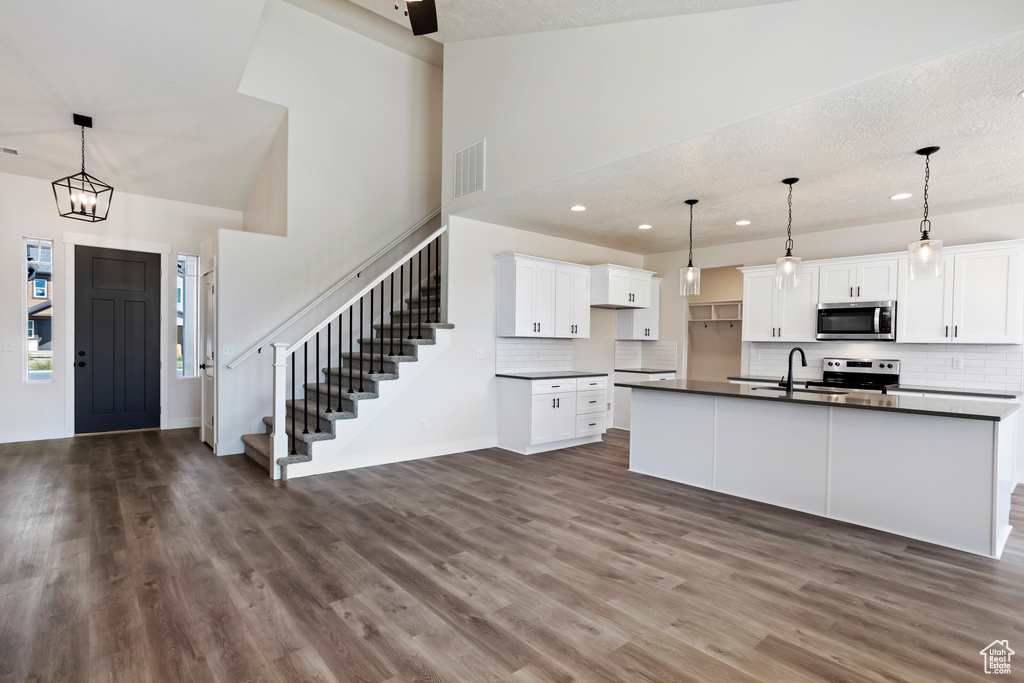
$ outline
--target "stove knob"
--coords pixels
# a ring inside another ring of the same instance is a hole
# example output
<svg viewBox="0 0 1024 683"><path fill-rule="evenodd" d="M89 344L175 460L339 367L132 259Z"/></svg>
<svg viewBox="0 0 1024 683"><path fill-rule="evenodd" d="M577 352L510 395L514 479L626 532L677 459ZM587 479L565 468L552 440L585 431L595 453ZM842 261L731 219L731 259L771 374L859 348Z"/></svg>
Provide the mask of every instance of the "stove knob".
<svg viewBox="0 0 1024 683"><path fill-rule="evenodd" d="M887 368L891 369L894 366L891 363L887 365Z"/></svg>

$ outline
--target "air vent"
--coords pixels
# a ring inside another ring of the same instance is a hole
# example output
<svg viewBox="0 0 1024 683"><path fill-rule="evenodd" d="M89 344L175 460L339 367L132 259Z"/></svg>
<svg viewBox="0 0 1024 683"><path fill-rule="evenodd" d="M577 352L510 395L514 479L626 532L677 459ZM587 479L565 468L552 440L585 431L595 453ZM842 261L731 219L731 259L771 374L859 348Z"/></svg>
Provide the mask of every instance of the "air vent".
<svg viewBox="0 0 1024 683"><path fill-rule="evenodd" d="M0 146L0 153L7 155L16 156L20 156L20 151L15 148L4 146Z"/></svg>
<svg viewBox="0 0 1024 683"><path fill-rule="evenodd" d="M485 172L486 138L462 150L455 153L454 199L458 199L485 189Z"/></svg>

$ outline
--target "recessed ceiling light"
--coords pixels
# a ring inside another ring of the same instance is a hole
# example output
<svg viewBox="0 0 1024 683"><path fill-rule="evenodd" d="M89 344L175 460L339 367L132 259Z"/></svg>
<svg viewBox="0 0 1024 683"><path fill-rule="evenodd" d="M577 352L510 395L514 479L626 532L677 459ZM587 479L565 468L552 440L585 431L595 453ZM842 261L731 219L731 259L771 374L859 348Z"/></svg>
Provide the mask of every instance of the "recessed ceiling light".
<svg viewBox="0 0 1024 683"><path fill-rule="evenodd" d="M1024 98L1024 91L1021 91L1018 96L1022 98Z"/></svg>
<svg viewBox="0 0 1024 683"><path fill-rule="evenodd" d="M900 193L891 196L890 199L895 200L901 200L909 198L913 196L911 193Z"/></svg>
<svg viewBox="0 0 1024 683"><path fill-rule="evenodd" d="M586 207L582 205L575 205L571 207L571 210L575 212L581 212L586 210Z"/></svg>
<svg viewBox="0 0 1024 683"><path fill-rule="evenodd" d="M652 226L648 224L642 224L637 227L641 230L648 230L652 228Z"/></svg>
<svg viewBox="0 0 1024 683"><path fill-rule="evenodd" d="M752 222L748 220L740 220L736 222L736 225L741 226L749 225Z"/></svg>

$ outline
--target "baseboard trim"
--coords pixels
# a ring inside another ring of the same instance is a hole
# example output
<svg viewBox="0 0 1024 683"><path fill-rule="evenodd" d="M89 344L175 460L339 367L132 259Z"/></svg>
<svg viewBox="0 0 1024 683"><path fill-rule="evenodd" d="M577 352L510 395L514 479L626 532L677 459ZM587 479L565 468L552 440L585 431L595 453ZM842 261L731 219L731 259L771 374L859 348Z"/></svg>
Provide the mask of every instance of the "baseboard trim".
<svg viewBox="0 0 1024 683"><path fill-rule="evenodd" d="M184 418L168 419L167 429L197 428L201 426L202 421L200 417L196 417L192 418Z"/></svg>
<svg viewBox="0 0 1024 683"><path fill-rule="evenodd" d="M412 447L400 449L351 455L346 455L341 462L318 463L315 456L313 460L307 463L300 463L288 466L287 475L288 480L336 471L342 471L441 456L468 451L492 448L496 446L496 437L480 437L468 439L419 445Z"/></svg>

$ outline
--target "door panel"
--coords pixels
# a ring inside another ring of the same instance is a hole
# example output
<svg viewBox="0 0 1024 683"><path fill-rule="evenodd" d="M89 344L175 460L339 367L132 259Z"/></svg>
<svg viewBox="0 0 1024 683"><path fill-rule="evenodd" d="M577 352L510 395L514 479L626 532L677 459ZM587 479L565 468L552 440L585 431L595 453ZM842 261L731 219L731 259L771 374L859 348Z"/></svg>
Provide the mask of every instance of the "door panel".
<svg viewBox="0 0 1024 683"><path fill-rule="evenodd" d="M611 269L609 269L607 274L608 280L608 303L613 305L632 306L633 304L629 301L630 285L630 277L627 272Z"/></svg>
<svg viewBox="0 0 1024 683"><path fill-rule="evenodd" d="M535 445L549 442L554 440L554 433L555 395L548 394L533 396L531 410L531 435L530 444Z"/></svg>
<svg viewBox="0 0 1024 683"><path fill-rule="evenodd" d="M556 402L556 406L553 411L553 441L558 441L571 439L575 438L576 416L575 393L560 393L555 396Z"/></svg>
<svg viewBox="0 0 1024 683"><path fill-rule="evenodd" d="M203 393L202 398L203 408L202 441L206 443L216 451L215 421L216 409L216 393L215 389L216 367L215 353L216 347L216 314L217 304L215 284L215 270L204 274L203 287L203 301L202 362L201 367L202 373Z"/></svg>
<svg viewBox="0 0 1024 683"><path fill-rule="evenodd" d="M811 342L816 340L817 305L818 301L818 267L801 267L798 287L790 289L778 290L778 336L782 341Z"/></svg>
<svg viewBox="0 0 1024 683"><path fill-rule="evenodd" d="M765 272L744 275L744 287L742 325L742 341L771 341L776 338L774 310L777 291L774 286L774 272Z"/></svg>
<svg viewBox="0 0 1024 683"><path fill-rule="evenodd" d="M538 324L538 332L533 336L550 337L555 337L554 323L555 315L555 265L544 263L535 264L534 297L534 316Z"/></svg>
<svg viewBox="0 0 1024 683"><path fill-rule="evenodd" d="M856 285L856 265L852 264L832 265L820 267L820 284L819 297L821 303L833 303L850 301L855 298L854 289Z"/></svg>
<svg viewBox="0 0 1024 683"><path fill-rule="evenodd" d="M898 274L898 259L880 261L858 264L856 291L858 299L864 301L881 301L892 300L896 298Z"/></svg>
<svg viewBox="0 0 1024 683"><path fill-rule="evenodd" d="M556 271L555 294L555 318L554 337L570 337L575 336L572 330L575 323L574 316L574 269L566 267L557 267Z"/></svg>
<svg viewBox="0 0 1024 683"><path fill-rule="evenodd" d="M75 432L84 433L160 427L160 255L78 246L75 251Z"/></svg>
<svg viewBox="0 0 1024 683"><path fill-rule="evenodd" d="M589 269L577 269L573 277L573 295L572 314L573 322L576 326L575 337L589 338L590 334L590 311L591 274Z"/></svg>
<svg viewBox="0 0 1024 683"><path fill-rule="evenodd" d="M535 287L535 264L531 262L525 262L517 260L515 264L515 292L514 296L515 308L515 314L514 335L518 337L525 337L538 336L536 329L537 320L534 309Z"/></svg>
<svg viewBox="0 0 1024 683"><path fill-rule="evenodd" d="M958 254L955 258L953 313L954 331L953 341L959 343L1010 344L1020 343L1020 252L1016 247Z"/></svg>
<svg viewBox="0 0 1024 683"><path fill-rule="evenodd" d="M634 295L634 301L632 305L643 308L648 308L651 304L651 292L652 280L649 276L633 275L630 278L630 290Z"/></svg>
<svg viewBox="0 0 1024 683"><path fill-rule="evenodd" d="M899 278L900 286L896 313L897 325L897 342L908 343L942 343L951 341L953 331L951 318L954 275L954 256L943 256L943 273L941 277L910 280L907 260L902 260L899 265Z"/></svg>

